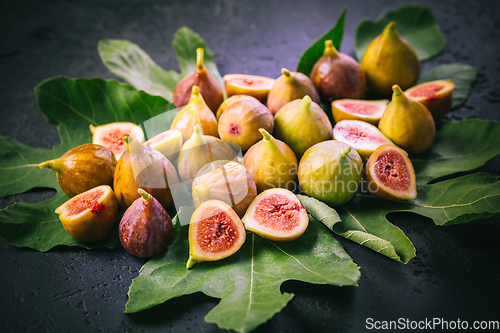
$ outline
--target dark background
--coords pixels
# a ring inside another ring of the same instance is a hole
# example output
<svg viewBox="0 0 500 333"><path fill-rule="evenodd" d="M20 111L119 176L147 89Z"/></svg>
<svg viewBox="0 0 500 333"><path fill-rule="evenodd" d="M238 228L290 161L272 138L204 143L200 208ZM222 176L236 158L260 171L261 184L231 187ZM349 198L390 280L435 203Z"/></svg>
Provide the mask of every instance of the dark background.
<svg viewBox="0 0 500 333"><path fill-rule="evenodd" d="M357 23L363 18L375 19L381 13L408 3L400 0L352 1L222 1L85 1L1 1L0 13L0 135L9 136L27 145L49 149L59 141L56 129L48 123L36 104L32 89L42 81L53 76L114 78L101 62L97 52L97 41L102 38L126 38L140 45L161 67L179 69L171 44L174 32L183 25L190 27L203 37L213 52L221 74L244 73L278 77L281 67L295 69L300 56L305 49L333 26L343 7L348 6L346 28L341 51L354 56L353 39ZM285 282L281 290L294 293L295 297L285 308L256 331L263 332L287 332L320 331L358 332L365 330L365 319L383 320L439 318L450 320L500 320L499 289L500 218L496 217L448 227L436 227L432 221L412 214L391 215L390 220L404 231L417 248L417 255L406 266L348 241L340 239L353 259L361 268L359 287L320 286L297 282ZM27 331L31 332L52 331L59 332L218 331L217 325L204 323L204 315L219 302L200 293L179 298L138 314L123 315L128 288L144 262L127 254L124 250L88 250L60 247L44 253L12 246L0 238L0 326L7 332ZM448 42L445 52L422 65L424 71L440 63L458 62L473 65L479 70L478 79L466 104L449 115L447 119L480 118L500 121L500 1L421 1L431 8ZM46 191L31 191L25 194L0 199L0 209L17 201L35 202L49 198L53 193ZM480 170L499 174L500 162L498 157Z"/></svg>

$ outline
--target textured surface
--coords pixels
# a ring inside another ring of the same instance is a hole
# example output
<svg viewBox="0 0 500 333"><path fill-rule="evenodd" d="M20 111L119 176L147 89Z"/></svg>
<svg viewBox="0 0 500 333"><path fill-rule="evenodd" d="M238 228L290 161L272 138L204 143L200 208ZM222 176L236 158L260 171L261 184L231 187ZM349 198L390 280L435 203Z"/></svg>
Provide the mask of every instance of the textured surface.
<svg viewBox="0 0 500 333"><path fill-rule="evenodd" d="M380 13L409 2L403 1L257 1L194 1L186 4L182 1L86 1L21 1L0 3L0 135L9 136L31 146L50 148L59 141L55 128L48 124L36 105L32 88L41 81L54 76L114 78L101 62L97 53L97 43L100 38L118 38L131 40L143 48L161 67L179 69L170 44L175 31L182 25L189 26L203 37L213 52L221 74L244 73L277 77L282 67L295 68L299 57L309 45L332 27L344 6L348 7L346 29L341 50L353 56L353 37L358 21L366 16L374 20ZM366 319L383 320L441 318L448 320L498 320L498 279L500 264L495 258L500 249L500 218L496 217L450 227L437 227L429 220L407 214L394 216L392 221L403 230L415 245L418 254L406 266L343 239L346 250L361 268L360 287L317 286L298 282L286 282L281 290L297 295L285 309L259 328L258 332L299 332L308 330L321 331L358 332L364 329ZM123 250L84 250L61 248L44 253L17 248L0 239L0 324L8 331L45 331L68 332L107 331L218 331L216 325L204 323L204 317L218 301L200 294L184 296L138 314L126 315L122 313L131 279L135 278L144 261L130 256ZM499 121L500 85L500 3L496 1L449 1L423 1L433 12L448 42L444 53L423 64L424 71L438 64L453 62L465 63L479 68L478 79L466 104L450 114L447 119L479 118ZM32 191L26 194L0 199L1 209L17 201L33 202L50 198L51 192ZM499 174L500 161L498 157L480 170Z"/></svg>

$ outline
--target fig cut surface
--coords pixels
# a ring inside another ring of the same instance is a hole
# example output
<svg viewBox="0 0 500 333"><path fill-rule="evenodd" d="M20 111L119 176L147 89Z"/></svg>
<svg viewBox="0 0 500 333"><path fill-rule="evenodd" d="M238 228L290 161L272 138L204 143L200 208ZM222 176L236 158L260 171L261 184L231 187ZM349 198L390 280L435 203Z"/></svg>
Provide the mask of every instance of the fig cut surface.
<svg viewBox="0 0 500 333"><path fill-rule="evenodd" d="M372 124L377 125L385 110L389 101L390 100L376 100L372 101L370 100L348 99L340 99L332 102L332 112L335 122L339 122L343 120L361 120Z"/></svg>

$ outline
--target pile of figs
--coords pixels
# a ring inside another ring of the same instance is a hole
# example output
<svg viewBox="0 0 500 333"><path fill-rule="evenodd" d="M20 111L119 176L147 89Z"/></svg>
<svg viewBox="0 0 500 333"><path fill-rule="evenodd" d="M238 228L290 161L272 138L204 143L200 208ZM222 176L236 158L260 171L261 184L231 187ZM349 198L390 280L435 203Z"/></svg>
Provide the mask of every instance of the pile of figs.
<svg viewBox="0 0 500 333"><path fill-rule="evenodd" d="M40 163L40 168L53 168L63 191L71 198L56 210L65 229L75 239L85 242L101 241L115 225L118 207L125 211L118 226L119 236L126 251L138 257L151 257L164 251L173 238L174 227L167 211L173 207L181 186L186 186L195 208L189 223L189 252L186 256L188 270L198 262L219 260L232 255L244 244L248 231L273 241L292 241L305 233L309 222L307 212L295 194L303 193L333 206L342 205L363 191L382 199L393 200L414 200L417 195L415 173L408 155L423 152L432 145L435 135L435 123L450 110L454 85L449 79L415 85L420 75L420 63L412 47L399 35L392 21L368 47L360 63L337 50L330 40L326 41L323 54L315 64L309 76L283 68L277 79L253 75L228 74L223 79L228 98L224 100L224 91L203 65L203 49L198 49L196 70L179 81L172 100L179 109L169 129L145 142L141 127L133 123L90 124L94 143L75 147L57 159ZM367 91L376 99L363 100Z"/></svg>

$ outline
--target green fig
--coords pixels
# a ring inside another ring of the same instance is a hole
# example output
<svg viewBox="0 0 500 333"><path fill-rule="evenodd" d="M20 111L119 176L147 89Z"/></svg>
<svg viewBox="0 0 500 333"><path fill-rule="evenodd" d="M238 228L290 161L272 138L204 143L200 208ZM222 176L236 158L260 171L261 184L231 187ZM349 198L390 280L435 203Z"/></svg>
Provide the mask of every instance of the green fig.
<svg viewBox="0 0 500 333"><path fill-rule="evenodd" d="M398 85L393 86L394 93L392 100L387 107L378 125L380 131L384 134L396 144L410 154L422 152L429 148L435 137L435 124L432 115L424 105L406 96Z"/></svg>
<svg viewBox="0 0 500 333"><path fill-rule="evenodd" d="M390 22L385 28L382 33L372 41L366 50L361 63L361 67L365 71L368 87L376 93L385 96L389 96L393 85L397 84L404 90L414 85L417 81L420 75L420 62L415 52L408 42L399 36L397 31L395 22Z"/></svg>

